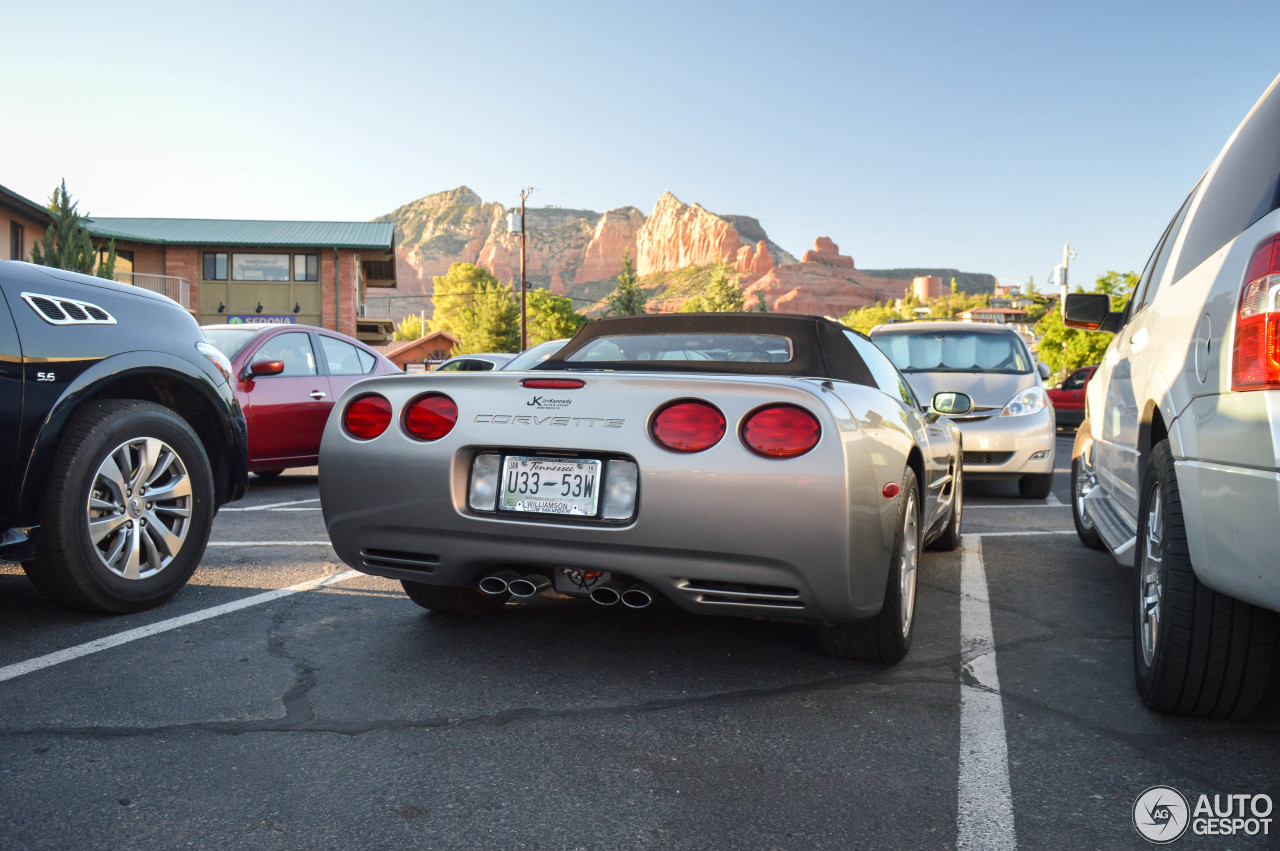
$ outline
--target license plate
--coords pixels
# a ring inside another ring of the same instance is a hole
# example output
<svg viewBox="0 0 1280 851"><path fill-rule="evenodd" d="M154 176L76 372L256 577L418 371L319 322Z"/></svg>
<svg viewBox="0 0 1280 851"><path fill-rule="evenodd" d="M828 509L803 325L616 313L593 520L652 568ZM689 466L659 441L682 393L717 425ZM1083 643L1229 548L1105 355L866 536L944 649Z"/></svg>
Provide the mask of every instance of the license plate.
<svg viewBox="0 0 1280 851"><path fill-rule="evenodd" d="M506 456L504 464L499 508L507 511L591 517L598 513L599 492L602 464L601 460L568 458L553 458L522 456Z"/></svg>

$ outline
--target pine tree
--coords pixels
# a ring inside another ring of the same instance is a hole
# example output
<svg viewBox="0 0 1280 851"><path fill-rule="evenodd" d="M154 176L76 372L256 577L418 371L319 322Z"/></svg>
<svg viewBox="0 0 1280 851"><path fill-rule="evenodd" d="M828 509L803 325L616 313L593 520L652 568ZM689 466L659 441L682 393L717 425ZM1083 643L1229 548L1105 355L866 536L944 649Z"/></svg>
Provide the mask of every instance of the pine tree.
<svg viewBox="0 0 1280 851"><path fill-rule="evenodd" d="M622 272L617 276L618 284L614 291L607 299L604 315L609 316L640 315L645 313L647 298L642 291L629 250L624 253Z"/></svg>
<svg viewBox="0 0 1280 851"><path fill-rule="evenodd" d="M763 290L757 290L756 294L757 298L756 311L762 313L768 313L768 308Z"/></svg>
<svg viewBox="0 0 1280 851"><path fill-rule="evenodd" d="M545 289L531 290L527 296L527 313L528 341L531 346L549 340L572 337L587 320L585 316L574 311L572 300L567 297L554 295Z"/></svg>
<svg viewBox="0 0 1280 851"><path fill-rule="evenodd" d="M93 274L97 265L97 274L104 278L113 278L116 258L116 251L113 238L109 243L107 255L102 264L97 264L97 253L90 234L82 222L89 217L78 214L78 203L71 200L63 179L60 186L53 191L48 208L52 221L41 240L32 246L32 263L87 274Z"/></svg>

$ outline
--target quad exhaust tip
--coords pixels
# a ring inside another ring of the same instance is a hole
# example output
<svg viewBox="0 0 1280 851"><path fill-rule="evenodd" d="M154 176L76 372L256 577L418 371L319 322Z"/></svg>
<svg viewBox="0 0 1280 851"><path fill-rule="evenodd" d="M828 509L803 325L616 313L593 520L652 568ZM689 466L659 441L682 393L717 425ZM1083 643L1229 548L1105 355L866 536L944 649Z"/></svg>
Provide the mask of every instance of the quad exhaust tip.
<svg viewBox="0 0 1280 851"><path fill-rule="evenodd" d="M644 583L640 583L627 588L621 595L621 601L623 605L633 609L644 609L653 602L655 595L654 589Z"/></svg>
<svg viewBox="0 0 1280 851"><path fill-rule="evenodd" d="M609 581L593 589L590 593L590 599L598 604L605 606L612 606L621 601L623 595L628 587L615 581Z"/></svg>
<svg viewBox="0 0 1280 851"><path fill-rule="evenodd" d="M479 582L479 587L482 592L494 596L500 595L509 591L510 582L521 580L521 575L510 569L482 577Z"/></svg>
<svg viewBox="0 0 1280 851"><path fill-rule="evenodd" d="M506 583L506 589L514 596L522 598L532 597L551 587L551 582L547 577L536 574L530 574L525 576L515 578Z"/></svg>

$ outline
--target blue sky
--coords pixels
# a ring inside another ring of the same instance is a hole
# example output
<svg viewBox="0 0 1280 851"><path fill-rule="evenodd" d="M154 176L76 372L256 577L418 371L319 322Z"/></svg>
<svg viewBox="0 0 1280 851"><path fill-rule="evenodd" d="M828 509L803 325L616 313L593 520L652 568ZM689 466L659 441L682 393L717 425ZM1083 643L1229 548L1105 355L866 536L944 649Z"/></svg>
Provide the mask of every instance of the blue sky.
<svg viewBox="0 0 1280 851"><path fill-rule="evenodd" d="M799 256L819 234L830 236L863 268L949 266L1043 286L1070 239L1073 283L1089 282L1107 269L1139 269L1181 200L1279 69L1280 2L884 3L536 3L496 1L483 3L156 4L152 3L16 5L7 13L1 67L0 184L42 202L62 177L83 208L97 215L366 220L427 194L466 184L490 201L513 204L522 186L536 187L530 204L595 209L634 205L647 213L664 190L716 212L756 216L776 242Z"/></svg>

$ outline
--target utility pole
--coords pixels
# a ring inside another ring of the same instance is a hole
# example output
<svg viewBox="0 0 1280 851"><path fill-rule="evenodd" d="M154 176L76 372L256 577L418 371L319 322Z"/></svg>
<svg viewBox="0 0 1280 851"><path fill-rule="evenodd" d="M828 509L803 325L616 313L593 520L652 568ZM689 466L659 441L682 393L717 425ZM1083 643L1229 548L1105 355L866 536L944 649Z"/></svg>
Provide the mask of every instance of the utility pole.
<svg viewBox="0 0 1280 851"><path fill-rule="evenodd" d="M1064 243L1063 256L1063 260L1060 266L1055 267L1055 271L1059 272L1058 278L1061 294L1060 305L1060 309L1065 317L1065 303L1069 291L1068 286L1068 278L1069 260L1077 254L1069 249L1069 242Z"/></svg>
<svg viewBox="0 0 1280 851"><path fill-rule="evenodd" d="M520 351L524 351L528 346L527 333L527 319L526 296L527 291L526 270L526 200L533 190L532 186L521 190L520 233L520 298L521 322Z"/></svg>

